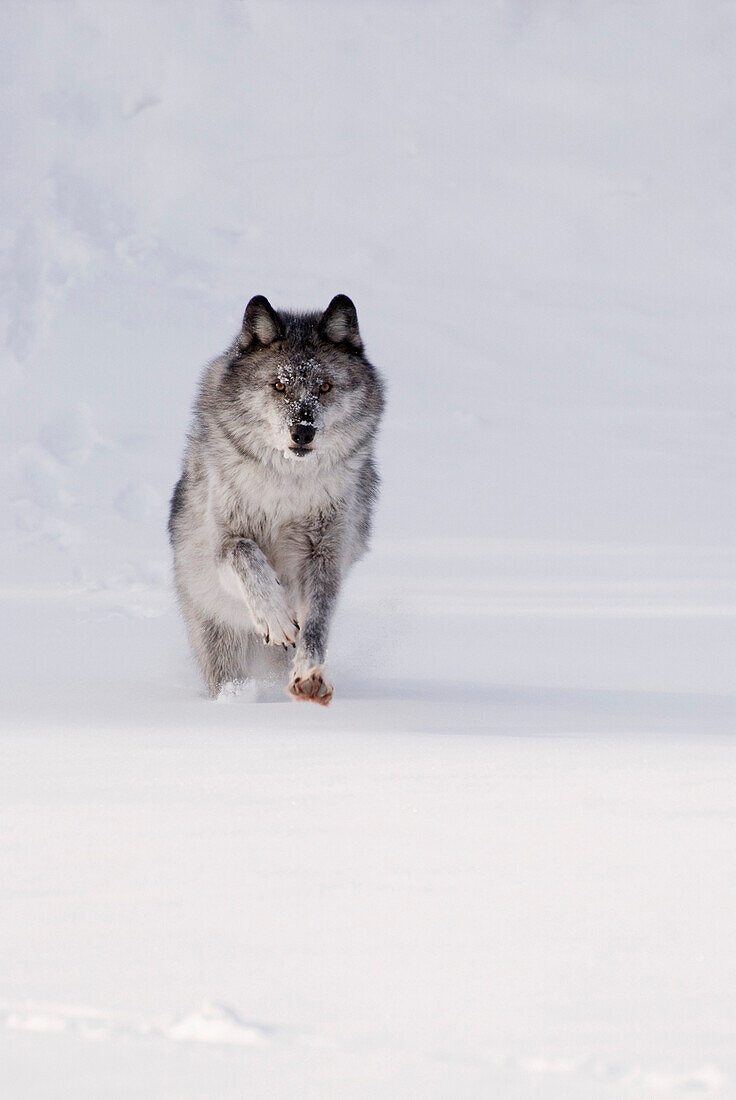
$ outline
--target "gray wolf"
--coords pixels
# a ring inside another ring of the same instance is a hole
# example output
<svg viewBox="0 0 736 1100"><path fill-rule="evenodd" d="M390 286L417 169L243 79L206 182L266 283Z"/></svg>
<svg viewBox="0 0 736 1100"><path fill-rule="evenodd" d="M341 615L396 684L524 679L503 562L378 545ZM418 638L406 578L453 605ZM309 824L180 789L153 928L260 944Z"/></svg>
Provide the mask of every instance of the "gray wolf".
<svg viewBox="0 0 736 1100"><path fill-rule="evenodd" d="M384 402L384 385L366 356L353 302L343 294L335 296L324 312L295 313L275 310L263 295L248 302L241 330L228 350L206 368L197 400L182 473L172 496L168 528L173 551L175 586L192 648L211 695L216 698L225 683L256 676L284 676L291 698L328 705L334 692L325 670L328 633L343 577L367 547L378 483L373 451Z"/></svg>

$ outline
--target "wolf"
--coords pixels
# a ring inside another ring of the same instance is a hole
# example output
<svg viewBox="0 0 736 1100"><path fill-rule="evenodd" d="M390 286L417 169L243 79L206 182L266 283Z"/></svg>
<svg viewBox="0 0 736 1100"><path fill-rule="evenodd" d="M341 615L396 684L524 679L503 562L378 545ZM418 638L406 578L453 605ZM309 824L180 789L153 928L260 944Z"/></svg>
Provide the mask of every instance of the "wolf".
<svg viewBox="0 0 736 1100"><path fill-rule="evenodd" d="M211 695L216 698L226 683L261 676L284 676L292 699L328 705L334 693L325 668L329 628L341 585L348 569L366 552L378 487L374 445L384 406L384 382L366 356L354 303L339 293L323 312L276 311L265 297L257 294L246 307L241 330L227 351L206 367L197 399L182 472L171 499L168 529L173 552L175 588L193 652Z"/></svg>

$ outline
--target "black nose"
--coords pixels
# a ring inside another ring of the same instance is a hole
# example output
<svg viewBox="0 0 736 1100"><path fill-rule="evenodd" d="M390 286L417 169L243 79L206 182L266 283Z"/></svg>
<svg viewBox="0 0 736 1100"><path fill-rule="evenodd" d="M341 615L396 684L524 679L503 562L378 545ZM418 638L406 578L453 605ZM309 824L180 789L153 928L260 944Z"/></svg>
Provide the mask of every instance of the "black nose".
<svg viewBox="0 0 736 1100"><path fill-rule="evenodd" d="M315 429L313 425L304 423L295 424L291 429L291 437L294 443L300 446L306 446L310 444L314 438L315 434Z"/></svg>

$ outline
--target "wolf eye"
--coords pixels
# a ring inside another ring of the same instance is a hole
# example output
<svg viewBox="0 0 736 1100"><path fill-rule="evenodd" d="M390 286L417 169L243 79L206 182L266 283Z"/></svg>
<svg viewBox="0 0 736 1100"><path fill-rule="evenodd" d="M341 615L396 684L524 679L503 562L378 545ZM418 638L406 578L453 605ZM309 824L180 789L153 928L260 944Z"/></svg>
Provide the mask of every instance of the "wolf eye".
<svg viewBox="0 0 736 1100"><path fill-rule="evenodd" d="M284 382L278 381L273 384L274 389L279 392L284 392L286 388Z"/></svg>
<svg viewBox="0 0 736 1100"><path fill-rule="evenodd" d="M325 394L329 392L332 388L331 384L327 382L322 382L319 388L320 393Z"/></svg>

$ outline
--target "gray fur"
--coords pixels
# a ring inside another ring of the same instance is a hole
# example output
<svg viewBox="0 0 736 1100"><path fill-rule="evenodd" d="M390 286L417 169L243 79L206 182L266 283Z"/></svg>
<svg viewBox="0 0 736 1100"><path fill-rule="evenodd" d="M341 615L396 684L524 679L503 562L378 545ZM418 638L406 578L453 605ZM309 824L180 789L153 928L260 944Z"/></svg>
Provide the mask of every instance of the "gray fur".
<svg viewBox="0 0 736 1100"><path fill-rule="evenodd" d="M246 310L242 328L229 350L206 369L199 392L182 474L172 496L169 523L177 593L194 654L213 697L227 681L265 673L284 675L288 670L286 651L294 655L288 689L294 698L329 703L333 691L324 673L328 633L340 587L348 568L366 551L378 482L373 457L374 441L384 404L382 380L365 356L353 302L339 294L323 313L276 312L262 295L252 299Z"/></svg>

